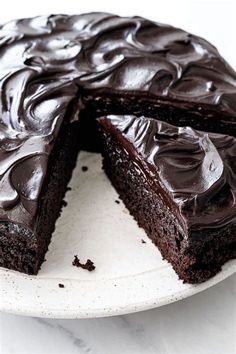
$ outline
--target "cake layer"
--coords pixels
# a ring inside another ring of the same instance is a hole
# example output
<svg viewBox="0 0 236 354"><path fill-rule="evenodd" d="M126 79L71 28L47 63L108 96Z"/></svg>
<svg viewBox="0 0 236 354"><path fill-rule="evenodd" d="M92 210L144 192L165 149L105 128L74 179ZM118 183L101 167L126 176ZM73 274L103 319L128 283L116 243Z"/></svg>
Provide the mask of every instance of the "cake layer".
<svg viewBox="0 0 236 354"><path fill-rule="evenodd" d="M195 131L190 128L178 128L165 123L143 117L139 118L132 116L108 116L99 120L103 136L104 169L127 207L139 224L158 247L164 258L170 262L181 279L193 283L204 281L219 271L223 263L236 256L236 139L232 137Z"/></svg>

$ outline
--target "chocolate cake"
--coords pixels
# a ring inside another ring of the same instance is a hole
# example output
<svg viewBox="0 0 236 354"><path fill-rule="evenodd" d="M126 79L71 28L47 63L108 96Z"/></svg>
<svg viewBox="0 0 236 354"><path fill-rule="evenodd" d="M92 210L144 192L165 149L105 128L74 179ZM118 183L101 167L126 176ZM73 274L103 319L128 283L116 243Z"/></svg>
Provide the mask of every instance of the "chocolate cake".
<svg viewBox="0 0 236 354"><path fill-rule="evenodd" d="M102 130L103 144L104 168L111 181L130 212L161 252L163 257L169 261L181 279L190 283L198 283L217 273L221 269L221 265L230 259L236 257L236 137L197 131L189 127L176 127L160 121L149 118L130 116L111 116L98 119Z"/></svg>
<svg viewBox="0 0 236 354"><path fill-rule="evenodd" d="M190 126L196 129L236 136L236 74L220 55L216 48L203 39L179 29L150 21L140 17L126 18L104 13L92 13L76 16L58 15L46 16L12 21L0 27L0 190L0 266L36 275L44 258L70 177L75 164L77 154L80 149L100 150L99 135L96 125L96 118L110 114L122 115L126 114L145 115L179 126Z"/></svg>

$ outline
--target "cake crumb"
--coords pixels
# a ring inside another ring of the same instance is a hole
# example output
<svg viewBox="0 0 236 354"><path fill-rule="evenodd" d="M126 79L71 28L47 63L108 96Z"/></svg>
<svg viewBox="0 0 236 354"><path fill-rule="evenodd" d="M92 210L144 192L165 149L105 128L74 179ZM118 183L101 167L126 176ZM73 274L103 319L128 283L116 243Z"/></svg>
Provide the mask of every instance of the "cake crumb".
<svg viewBox="0 0 236 354"><path fill-rule="evenodd" d="M72 188L68 186L67 185L66 191L68 191L72 190Z"/></svg>
<svg viewBox="0 0 236 354"><path fill-rule="evenodd" d="M144 245L146 242L146 241L142 239L141 240L141 241Z"/></svg>
<svg viewBox="0 0 236 354"><path fill-rule="evenodd" d="M59 288L64 288L65 287L64 284L60 283L58 284Z"/></svg>
<svg viewBox="0 0 236 354"><path fill-rule="evenodd" d="M89 169L88 168L87 166L82 166L82 171L85 172Z"/></svg>
<svg viewBox="0 0 236 354"><path fill-rule="evenodd" d="M62 207L66 207L67 206L67 202L64 200L62 200L61 205L62 203Z"/></svg>
<svg viewBox="0 0 236 354"><path fill-rule="evenodd" d="M85 264L84 264L80 262L80 259L79 261L77 254L76 256L75 254L74 259L72 263L73 266L80 267L89 271L91 271L95 270L96 267L95 267L93 262L89 259L88 258Z"/></svg>
<svg viewBox="0 0 236 354"><path fill-rule="evenodd" d="M119 200L115 200L115 203L120 204L120 201Z"/></svg>

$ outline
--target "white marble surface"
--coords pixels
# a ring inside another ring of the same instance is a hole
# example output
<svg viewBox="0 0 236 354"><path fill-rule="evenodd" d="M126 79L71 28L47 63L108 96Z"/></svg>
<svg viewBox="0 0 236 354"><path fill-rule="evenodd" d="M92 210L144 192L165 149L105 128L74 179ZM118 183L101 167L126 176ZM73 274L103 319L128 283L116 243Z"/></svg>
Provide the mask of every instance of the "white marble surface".
<svg viewBox="0 0 236 354"><path fill-rule="evenodd" d="M219 284L201 293L187 299L156 309L134 314L108 318L84 320L60 320L29 318L0 313L0 354L7 354L14 353L35 354L39 353L43 354L60 353L67 354L74 353L81 354L85 353L98 354L215 354L236 354L236 275L234 275Z"/></svg>

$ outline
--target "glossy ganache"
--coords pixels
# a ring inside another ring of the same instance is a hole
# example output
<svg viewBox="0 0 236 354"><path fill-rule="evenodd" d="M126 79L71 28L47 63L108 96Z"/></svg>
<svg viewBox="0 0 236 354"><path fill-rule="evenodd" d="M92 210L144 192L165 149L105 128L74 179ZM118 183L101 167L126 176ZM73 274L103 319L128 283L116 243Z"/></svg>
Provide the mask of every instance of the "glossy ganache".
<svg viewBox="0 0 236 354"><path fill-rule="evenodd" d="M79 111L84 108L83 94L91 91L96 99L96 94L142 95L163 103L170 101L178 106L201 112L205 110L209 116L223 114L225 123L235 124L236 110L236 74L213 46L206 41L179 29L149 21L140 17L124 18L104 13L92 13L78 16L56 15L12 21L0 27L0 176L0 220L16 222L35 230L39 196L48 170L49 158L64 120L77 121Z"/></svg>
<svg viewBox="0 0 236 354"><path fill-rule="evenodd" d="M100 124L109 132L118 136L118 140L132 158L137 168L142 171L153 188L158 186L165 190L170 201L177 205L179 216L189 228L217 228L236 221L236 138L219 134L208 133L194 130L189 127L177 127L151 118L131 116L119 116L112 115L99 119Z"/></svg>

